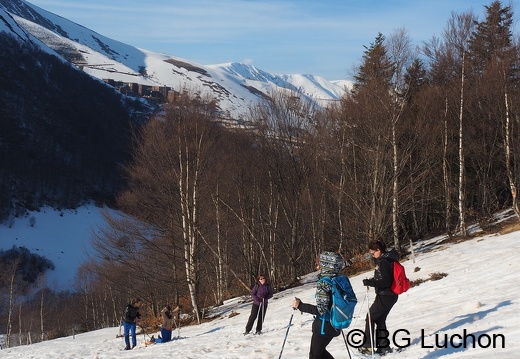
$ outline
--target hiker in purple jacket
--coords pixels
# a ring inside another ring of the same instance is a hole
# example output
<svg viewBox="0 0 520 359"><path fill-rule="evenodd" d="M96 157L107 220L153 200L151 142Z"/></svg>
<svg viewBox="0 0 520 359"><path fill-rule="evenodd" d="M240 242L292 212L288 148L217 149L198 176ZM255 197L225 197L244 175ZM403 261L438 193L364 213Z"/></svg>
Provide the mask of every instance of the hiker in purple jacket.
<svg viewBox="0 0 520 359"><path fill-rule="evenodd" d="M273 292L271 285L267 281L265 275L259 275L258 280L253 286L251 290L251 296L253 300L251 311L245 330L244 335L249 334L252 329L254 323L257 318L256 333L254 334L261 334L262 328L263 323L267 309L268 303L268 299L272 298Z"/></svg>

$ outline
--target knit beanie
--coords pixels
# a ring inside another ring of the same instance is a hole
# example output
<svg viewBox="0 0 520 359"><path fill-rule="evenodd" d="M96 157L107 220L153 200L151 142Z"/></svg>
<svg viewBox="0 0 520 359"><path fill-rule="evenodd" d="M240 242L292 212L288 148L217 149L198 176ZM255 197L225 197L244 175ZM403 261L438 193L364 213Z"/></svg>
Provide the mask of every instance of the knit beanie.
<svg viewBox="0 0 520 359"><path fill-rule="evenodd" d="M321 253L319 257L320 263L321 274L336 275L340 272L344 265L344 261L342 257L339 253L326 251Z"/></svg>

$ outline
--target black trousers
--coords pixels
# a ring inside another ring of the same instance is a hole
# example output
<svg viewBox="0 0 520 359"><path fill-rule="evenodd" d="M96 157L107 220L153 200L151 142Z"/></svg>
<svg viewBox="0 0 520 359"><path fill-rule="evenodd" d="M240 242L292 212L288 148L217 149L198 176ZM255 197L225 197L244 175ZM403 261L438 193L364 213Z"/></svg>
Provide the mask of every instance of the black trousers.
<svg viewBox="0 0 520 359"><path fill-rule="evenodd" d="M254 303L252 305L251 311L245 330L246 332L250 332L253 326L256 319L258 318L256 326L256 330L257 332L262 330L263 323L267 309L267 305L262 306ZM259 316L259 311L261 312Z"/></svg>
<svg viewBox="0 0 520 359"><path fill-rule="evenodd" d="M386 324L386 319L390 311L398 299L398 295L376 295L374 302L369 309L371 322L370 323L368 313L366 317L366 323L364 335L365 340L364 347L372 347L372 342L370 338L370 333L372 333L374 340L373 342L376 348L388 347L390 343L385 339L388 335Z"/></svg>
<svg viewBox="0 0 520 359"><path fill-rule="evenodd" d="M327 346L331 341L334 337L318 334L320 333L313 333L311 338L311 342L309 355L309 359L335 359L326 349Z"/></svg>
<svg viewBox="0 0 520 359"><path fill-rule="evenodd" d="M324 322L316 315L312 325L312 334L309 355L309 359L335 359L326 349L327 345L332 341L332 339L340 335L341 331L334 329L328 321Z"/></svg>

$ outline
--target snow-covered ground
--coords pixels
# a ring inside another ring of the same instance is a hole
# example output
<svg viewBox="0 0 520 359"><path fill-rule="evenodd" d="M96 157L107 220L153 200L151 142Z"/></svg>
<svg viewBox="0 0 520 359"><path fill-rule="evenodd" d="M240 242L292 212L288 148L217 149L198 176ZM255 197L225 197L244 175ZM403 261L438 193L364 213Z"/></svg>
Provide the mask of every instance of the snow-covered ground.
<svg viewBox="0 0 520 359"><path fill-rule="evenodd" d="M403 263L410 278L427 280L400 296L387 321L393 346L404 346L403 352L387 354L388 358L423 359L440 358L463 358L482 359L491 357L517 359L520 348L520 288L517 284L520 271L520 262L517 257L520 250L520 231L502 235L486 235L456 244L440 244L441 236L417 246L415 262L410 259ZM250 308L250 303L243 303L240 298L230 300L212 312L218 319L203 324L175 329L173 342L145 346L144 341L148 336L139 334L137 347L130 351L123 351L124 343L118 327L105 329L26 346L0 350L0 358L206 358L211 359L256 358L260 359L279 358L286 333L287 337L282 358L307 358L311 334L312 316L291 310L291 299L296 296L307 302L313 302L316 273L312 273L302 279L303 286L277 293L270 302L262 336L242 335ZM344 332L350 343L350 353L354 359L361 356L353 348L357 333L364 328L364 319L368 306L375 299L373 290L367 292L361 281L372 273L369 272L350 278L359 301L352 326ZM337 359L350 357L341 335L330 343L329 350ZM444 273L448 275L436 281L429 280L432 273ZM43 226L44 219L38 218L35 227ZM0 228L2 243L7 229ZM287 333L291 315L292 324ZM70 232L69 237L79 237ZM159 332L147 334L157 336Z"/></svg>
<svg viewBox="0 0 520 359"><path fill-rule="evenodd" d="M91 205L86 205L73 210L59 210L49 207L45 207L38 211L31 211L24 217L16 218L8 223L0 224L0 249L7 250L14 246L25 247L35 254L41 255L53 262L56 268L52 271L47 271L46 284L49 288L58 290L67 289L72 289L76 272L80 264L88 258L88 251L91 247L90 243L93 233L106 224L101 213L104 209Z"/></svg>

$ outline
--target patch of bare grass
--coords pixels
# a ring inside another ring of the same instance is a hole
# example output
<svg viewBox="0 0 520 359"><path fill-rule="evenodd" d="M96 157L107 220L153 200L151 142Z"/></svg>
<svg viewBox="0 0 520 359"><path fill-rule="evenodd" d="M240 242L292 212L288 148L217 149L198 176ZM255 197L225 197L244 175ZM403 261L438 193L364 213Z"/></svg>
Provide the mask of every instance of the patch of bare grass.
<svg viewBox="0 0 520 359"><path fill-rule="evenodd" d="M415 287L418 286L423 283L429 281L436 281L441 279L447 276L449 274L442 272L433 272L435 273L430 273L429 278L423 279L425 278L421 278L417 279L411 281L411 287Z"/></svg>

